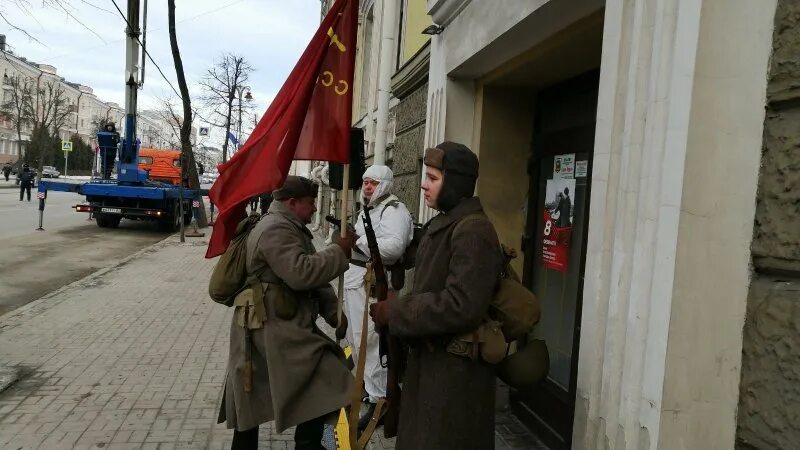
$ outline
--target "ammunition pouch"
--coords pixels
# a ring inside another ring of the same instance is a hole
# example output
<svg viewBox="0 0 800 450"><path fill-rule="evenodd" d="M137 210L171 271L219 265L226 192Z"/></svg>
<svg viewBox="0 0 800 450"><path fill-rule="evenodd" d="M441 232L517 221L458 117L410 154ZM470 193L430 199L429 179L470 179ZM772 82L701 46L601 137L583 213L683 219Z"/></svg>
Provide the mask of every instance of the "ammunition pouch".
<svg viewBox="0 0 800 450"><path fill-rule="evenodd" d="M235 306L234 315L234 319L236 324L241 327L250 330L262 328L267 318L266 310L264 304L264 293L261 282L256 278L250 278L246 288L239 292L234 298L232 306Z"/></svg>
<svg viewBox="0 0 800 450"><path fill-rule="evenodd" d="M447 344L446 349L449 353L476 361L480 359L489 364L497 364L504 360L507 353L508 347L499 322L495 321L487 321L471 332L455 337Z"/></svg>

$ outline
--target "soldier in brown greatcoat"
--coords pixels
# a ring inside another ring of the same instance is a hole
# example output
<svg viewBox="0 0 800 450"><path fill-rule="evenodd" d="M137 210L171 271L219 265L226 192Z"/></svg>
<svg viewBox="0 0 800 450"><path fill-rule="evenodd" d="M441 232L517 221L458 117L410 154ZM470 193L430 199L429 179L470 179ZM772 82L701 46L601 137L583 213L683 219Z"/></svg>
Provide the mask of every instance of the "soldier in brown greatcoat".
<svg viewBox="0 0 800 450"><path fill-rule="evenodd" d="M490 302L500 276L502 265L501 248L494 228L484 213L479 199L473 196L478 174L478 159L468 148L460 144L446 142L426 151L424 161L426 169L422 187L427 205L442 212L426 224L426 233L418 248L412 295L397 299L390 296L386 301L371 305L371 314L377 326L388 326L389 332L410 342L408 365L404 376L397 446L398 450L484 450L494 448L494 422L495 374L494 367L484 362L449 353L446 348L453 337L475 330L487 316Z"/></svg>
<svg viewBox="0 0 800 450"><path fill-rule="evenodd" d="M321 441L324 423L348 403L353 381L342 350L315 325L316 318L321 315L329 325L337 326L337 297L328 283L348 270L348 260L355 238L353 234L318 252L314 248L310 231L306 227L316 210L317 185L305 178L290 176L282 188L273 193L275 201L250 234L247 241L247 274L259 280L262 294L237 295L230 336L230 353L219 422L226 421L228 427L235 429L232 449L257 448L259 425L274 420L277 433L296 425L295 449L322 449ZM337 336L343 336L347 325L343 318L342 326L337 331Z"/></svg>

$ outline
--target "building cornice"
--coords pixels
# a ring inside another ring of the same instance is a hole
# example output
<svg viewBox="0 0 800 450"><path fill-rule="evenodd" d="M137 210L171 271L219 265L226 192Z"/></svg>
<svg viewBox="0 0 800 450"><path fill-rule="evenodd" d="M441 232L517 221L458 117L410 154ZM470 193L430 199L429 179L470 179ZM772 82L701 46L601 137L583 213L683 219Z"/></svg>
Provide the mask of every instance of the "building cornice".
<svg viewBox="0 0 800 450"><path fill-rule="evenodd" d="M460 12L468 6L471 0L428 0L428 15L431 16L434 23L439 25L445 27L457 17Z"/></svg>
<svg viewBox="0 0 800 450"><path fill-rule="evenodd" d="M403 99L416 89L427 81L430 62L430 41L428 41L417 53L398 70L392 78L392 92L394 96L399 99Z"/></svg>

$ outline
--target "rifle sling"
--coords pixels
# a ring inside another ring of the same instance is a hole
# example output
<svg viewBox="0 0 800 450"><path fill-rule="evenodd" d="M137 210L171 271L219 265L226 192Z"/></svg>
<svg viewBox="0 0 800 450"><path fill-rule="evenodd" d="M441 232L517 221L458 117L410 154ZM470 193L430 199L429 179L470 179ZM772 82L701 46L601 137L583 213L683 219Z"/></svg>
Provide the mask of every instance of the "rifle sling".
<svg viewBox="0 0 800 450"><path fill-rule="evenodd" d="M362 320L362 330L360 343L358 353L355 381L353 388L349 421L349 430L351 447L355 449L360 450L358 439L357 426L359 417L361 398L361 388L364 378L365 364L367 345L367 335L369 315L369 301L371 288L374 282L374 274L370 264L365 275L365 289L366 291L364 309Z"/></svg>
<svg viewBox="0 0 800 450"><path fill-rule="evenodd" d="M377 403L375 409L368 425L358 440L357 446L356 450L361 450L365 449L371 437L378 425L380 418L385 414L384 407L387 401L383 398L380 398Z"/></svg>

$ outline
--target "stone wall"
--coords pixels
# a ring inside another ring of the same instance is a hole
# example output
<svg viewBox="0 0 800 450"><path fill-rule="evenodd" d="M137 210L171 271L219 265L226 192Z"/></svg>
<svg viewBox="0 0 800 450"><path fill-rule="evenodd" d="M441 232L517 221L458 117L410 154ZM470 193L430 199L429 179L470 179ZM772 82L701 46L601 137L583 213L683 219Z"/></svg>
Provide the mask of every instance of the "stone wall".
<svg viewBox="0 0 800 450"><path fill-rule="evenodd" d="M396 126L396 134L392 156L389 164L394 173L395 181L395 193L408 208L415 220L418 220L418 210L421 170L421 152L424 146L427 93L428 87L426 82L414 90L399 103L393 110Z"/></svg>
<svg viewBox="0 0 800 450"><path fill-rule="evenodd" d="M767 94L768 105L764 128L762 157L752 251L755 272L750 288L744 332L742 370L738 416L737 449L795 448L800 440L800 329L800 125L800 11L800 3L793 0L780 0L776 12L773 50Z"/></svg>

